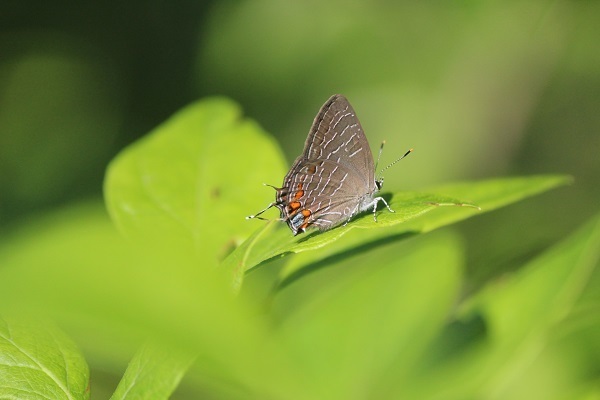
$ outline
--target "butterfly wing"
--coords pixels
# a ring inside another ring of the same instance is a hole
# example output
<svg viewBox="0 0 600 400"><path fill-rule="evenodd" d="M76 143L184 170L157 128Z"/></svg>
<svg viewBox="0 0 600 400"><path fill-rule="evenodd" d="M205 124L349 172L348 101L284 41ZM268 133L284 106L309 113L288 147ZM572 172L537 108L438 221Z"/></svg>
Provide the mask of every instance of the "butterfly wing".
<svg viewBox="0 0 600 400"><path fill-rule="evenodd" d="M314 121L306 141L303 154L297 158L285 178L283 187L277 191L276 205L280 210L282 219L286 221L295 235L303 231L309 226L313 224L323 231L346 221L354 214L364 198L372 195L377 189L375 182L373 158L367 139L352 107L344 96L334 95L322 106Z"/></svg>
<svg viewBox="0 0 600 400"><path fill-rule="evenodd" d="M353 108L344 96L337 94L329 98L327 102L323 105L315 118L305 143L303 153L295 162L290 173L298 163L325 159L331 160L357 170L357 175L366 177L374 186L374 166L372 153L364 132Z"/></svg>

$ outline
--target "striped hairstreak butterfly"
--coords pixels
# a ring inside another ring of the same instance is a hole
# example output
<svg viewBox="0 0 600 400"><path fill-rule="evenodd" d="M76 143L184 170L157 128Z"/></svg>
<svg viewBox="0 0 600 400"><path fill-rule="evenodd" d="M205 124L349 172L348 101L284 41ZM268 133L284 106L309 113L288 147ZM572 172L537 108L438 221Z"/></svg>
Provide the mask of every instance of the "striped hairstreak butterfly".
<svg viewBox="0 0 600 400"><path fill-rule="evenodd" d="M246 218L255 218L273 206L280 210L280 218L287 223L294 235L304 232L310 227L317 227L321 232L346 223L354 216L364 211L372 209L375 222L377 206L381 200L390 212L394 212L383 197L377 196L383 185L383 177L375 177L375 167L373 157L369 144L354 110L345 97L341 95L333 95L322 107L315 118L305 143L303 153L298 157L285 177L282 188L276 188L276 199L263 210ZM412 149L387 167L382 172L410 153ZM379 154L384 146L382 142Z"/></svg>

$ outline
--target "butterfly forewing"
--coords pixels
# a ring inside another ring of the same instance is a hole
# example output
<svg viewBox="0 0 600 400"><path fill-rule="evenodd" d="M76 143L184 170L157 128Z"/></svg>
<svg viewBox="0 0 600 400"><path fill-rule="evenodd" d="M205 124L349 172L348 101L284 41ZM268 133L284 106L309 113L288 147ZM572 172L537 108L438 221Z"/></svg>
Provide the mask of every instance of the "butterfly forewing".
<svg viewBox="0 0 600 400"><path fill-rule="evenodd" d="M322 106L313 123L306 141L303 153L295 162L295 164L322 159L332 160L357 170L357 175L361 177L368 177L369 186L374 186L374 166L372 153L363 130L354 110L346 98L341 95L334 95Z"/></svg>

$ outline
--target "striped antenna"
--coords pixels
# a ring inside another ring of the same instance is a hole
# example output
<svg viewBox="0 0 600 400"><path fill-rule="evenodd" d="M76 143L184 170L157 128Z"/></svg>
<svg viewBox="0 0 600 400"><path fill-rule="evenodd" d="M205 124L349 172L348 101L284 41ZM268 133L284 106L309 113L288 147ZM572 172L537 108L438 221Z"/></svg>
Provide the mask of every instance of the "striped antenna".
<svg viewBox="0 0 600 400"><path fill-rule="evenodd" d="M382 176L385 171L401 160L407 156L412 152L413 152L413 149L411 148L402 156L391 163L382 170L381 171L379 174L380 178ZM383 146L384 142L381 147L380 150L380 156Z"/></svg>

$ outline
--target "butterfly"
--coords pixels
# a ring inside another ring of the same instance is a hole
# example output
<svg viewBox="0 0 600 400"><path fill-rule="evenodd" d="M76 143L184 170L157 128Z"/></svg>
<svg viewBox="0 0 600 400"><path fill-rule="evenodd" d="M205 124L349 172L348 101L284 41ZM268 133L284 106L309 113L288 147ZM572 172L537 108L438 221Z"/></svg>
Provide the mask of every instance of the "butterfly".
<svg viewBox="0 0 600 400"><path fill-rule="evenodd" d="M375 221L377 205L381 200L390 212L394 212L383 197L377 195L383 185L383 178L375 176L376 165L367 139L353 108L344 96L337 94L329 98L321 108L315 118L305 143L303 152L295 161L285 177L281 188L275 187L277 199L257 214L246 217L248 219L255 218L274 206L279 209L281 220L285 221L295 236L311 227L324 231L346 223L354 216L372 208ZM412 148L401 157L388 166L384 170L412 152ZM382 142L379 154L384 146Z"/></svg>

